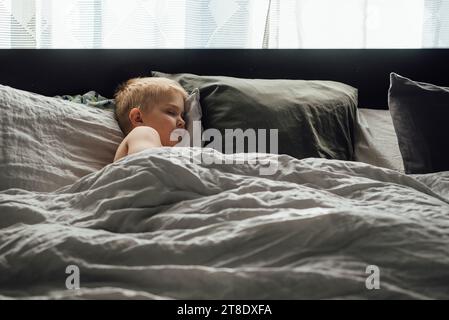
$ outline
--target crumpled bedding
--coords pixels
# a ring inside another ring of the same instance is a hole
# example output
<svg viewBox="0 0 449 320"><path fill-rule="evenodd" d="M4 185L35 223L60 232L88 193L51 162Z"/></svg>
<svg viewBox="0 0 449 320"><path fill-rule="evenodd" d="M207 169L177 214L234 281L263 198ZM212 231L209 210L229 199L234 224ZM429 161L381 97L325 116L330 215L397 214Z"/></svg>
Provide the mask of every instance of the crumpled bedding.
<svg viewBox="0 0 449 320"><path fill-rule="evenodd" d="M244 155L224 155L211 149L189 148L157 148L143 151L125 158L83 178L71 185L49 193L43 193L12 189L0 192L0 298L70 299L74 298L101 299L353 299L449 299L449 220L448 173L408 176L396 171L355 162L309 158L300 160L287 156L248 154L253 163L225 164L224 160L241 159ZM66 267L76 265L80 272L80 289L66 289ZM373 265L379 268L379 289L367 289L367 267ZM260 175L260 158L279 168L274 175ZM196 161L205 155L217 162L212 164Z"/></svg>

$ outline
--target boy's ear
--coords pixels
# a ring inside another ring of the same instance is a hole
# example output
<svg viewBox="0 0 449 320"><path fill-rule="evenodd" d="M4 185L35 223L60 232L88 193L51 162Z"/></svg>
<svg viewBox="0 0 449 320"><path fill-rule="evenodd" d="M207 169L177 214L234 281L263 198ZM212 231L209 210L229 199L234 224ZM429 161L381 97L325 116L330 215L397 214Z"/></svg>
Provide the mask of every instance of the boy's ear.
<svg viewBox="0 0 449 320"><path fill-rule="evenodd" d="M136 107L135 107L131 109L129 113L129 119L131 123L132 127L134 127L139 126L143 124L143 121L140 109Z"/></svg>

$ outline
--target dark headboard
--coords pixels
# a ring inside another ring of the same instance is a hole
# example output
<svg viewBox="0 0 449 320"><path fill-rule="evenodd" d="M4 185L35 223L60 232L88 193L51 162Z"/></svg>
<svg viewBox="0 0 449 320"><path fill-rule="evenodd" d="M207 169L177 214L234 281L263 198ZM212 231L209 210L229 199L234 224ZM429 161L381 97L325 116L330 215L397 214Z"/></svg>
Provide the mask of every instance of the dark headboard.
<svg viewBox="0 0 449 320"><path fill-rule="evenodd" d="M205 75L225 75L249 78L277 78L331 80L343 82L359 89L359 107L386 108L390 72L395 72L418 81L430 82L438 85L449 86L449 49L270 49L266 50L252 49L87 49L4 49L0 51L0 84L6 85L47 95L76 94L94 90L110 98L119 83L131 77L148 75L151 70L156 70L173 73L178 72L188 72Z"/></svg>

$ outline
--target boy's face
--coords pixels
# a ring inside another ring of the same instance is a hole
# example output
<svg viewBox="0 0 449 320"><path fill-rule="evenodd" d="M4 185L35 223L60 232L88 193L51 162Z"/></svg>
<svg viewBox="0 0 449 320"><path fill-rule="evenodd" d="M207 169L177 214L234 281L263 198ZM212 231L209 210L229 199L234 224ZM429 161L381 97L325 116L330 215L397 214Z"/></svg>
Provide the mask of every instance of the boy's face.
<svg viewBox="0 0 449 320"><path fill-rule="evenodd" d="M178 128L185 129L185 122L183 118L184 114L184 99L180 93L172 93L163 101L153 106L147 111L141 112L142 121L143 125L150 126L158 132L163 146L175 146L179 141L170 141L170 135L172 131Z"/></svg>

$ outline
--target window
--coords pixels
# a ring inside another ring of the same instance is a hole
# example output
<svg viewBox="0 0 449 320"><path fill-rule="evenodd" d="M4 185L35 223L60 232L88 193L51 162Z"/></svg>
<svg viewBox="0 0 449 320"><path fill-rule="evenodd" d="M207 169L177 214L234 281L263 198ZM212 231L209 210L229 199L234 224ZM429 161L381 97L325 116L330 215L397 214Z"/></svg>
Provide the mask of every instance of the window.
<svg viewBox="0 0 449 320"><path fill-rule="evenodd" d="M129 0L125 1L109 0L0 0L0 48L404 48L449 47L449 0L217 0Z"/></svg>

